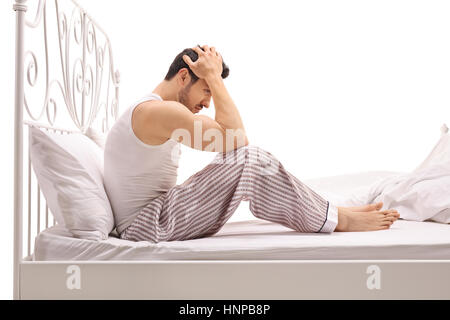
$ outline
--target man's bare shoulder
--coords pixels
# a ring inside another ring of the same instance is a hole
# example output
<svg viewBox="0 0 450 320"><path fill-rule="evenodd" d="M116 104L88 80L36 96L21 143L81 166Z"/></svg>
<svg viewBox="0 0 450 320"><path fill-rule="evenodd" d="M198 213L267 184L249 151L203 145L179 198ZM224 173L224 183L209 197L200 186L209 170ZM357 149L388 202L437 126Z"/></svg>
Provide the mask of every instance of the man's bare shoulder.
<svg viewBox="0 0 450 320"><path fill-rule="evenodd" d="M161 117L164 111L164 107L168 104L163 103L167 101L153 100L149 100L140 103L135 107L132 113L131 121L133 130L136 136L143 142L150 145L158 145L165 142L168 138L164 136L160 127Z"/></svg>
<svg viewBox="0 0 450 320"><path fill-rule="evenodd" d="M175 101L150 100L141 103L133 110L132 119L132 127L135 134L141 141L151 145L157 145L165 142L170 135L173 126L177 126L191 116L189 111L181 104Z"/></svg>
<svg viewBox="0 0 450 320"><path fill-rule="evenodd" d="M142 102L136 106L134 111L141 112L151 112L149 111L155 112L156 110L156 112L164 106L167 105L167 101L153 100L150 100Z"/></svg>
<svg viewBox="0 0 450 320"><path fill-rule="evenodd" d="M143 126L163 127L173 130L173 127L181 127L184 123L193 121L194 114L190 111L182 104L176 101L168 101L153 100L149 101L146 101L138 105L133 112L133 119L137 120L133 123L139 123Z"/></svg>
<svg viewBox="0 0 450 320"><path fill-rule="evenodd" d="M141 103L135 108L135 112L139 117L146 118L148 121L150 118L154 118L167 117L174 116L178 114L186 114L187 109L180 103L176 101L147 100Z"/></svg>

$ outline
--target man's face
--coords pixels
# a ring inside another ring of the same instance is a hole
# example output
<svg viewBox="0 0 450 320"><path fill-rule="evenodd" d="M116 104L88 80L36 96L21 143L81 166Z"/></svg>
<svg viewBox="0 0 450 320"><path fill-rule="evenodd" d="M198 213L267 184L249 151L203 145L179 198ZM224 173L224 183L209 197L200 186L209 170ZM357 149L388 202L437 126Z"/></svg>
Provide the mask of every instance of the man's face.
<svg viewBox="0 0 450 320"><path fill-rule="evenodd" d="M199 79L192 85L190 84L180 90L179 95L179 102L183 104L194 114L200 112L203 106L208 108L210 104L211 96L211 92L205 80L203 79Z"/></svg>

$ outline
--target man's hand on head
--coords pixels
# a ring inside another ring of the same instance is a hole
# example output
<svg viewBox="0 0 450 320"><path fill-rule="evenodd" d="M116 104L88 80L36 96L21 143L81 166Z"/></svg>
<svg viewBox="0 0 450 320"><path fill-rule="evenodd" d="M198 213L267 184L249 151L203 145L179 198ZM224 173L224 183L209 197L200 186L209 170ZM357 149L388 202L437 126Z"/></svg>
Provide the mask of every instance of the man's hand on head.
<svg viewBox="0 0 450 320"><path fill-rule="evenodd" d="M216 48L205 45L202 47L199 46L192 48L198 55L198 58L194 63L188 55L184 55L183 59L197 77L201 79L207 79L212 77L221 76L223 70L222 61L223 63L222 56L214 49Z"/></svg>

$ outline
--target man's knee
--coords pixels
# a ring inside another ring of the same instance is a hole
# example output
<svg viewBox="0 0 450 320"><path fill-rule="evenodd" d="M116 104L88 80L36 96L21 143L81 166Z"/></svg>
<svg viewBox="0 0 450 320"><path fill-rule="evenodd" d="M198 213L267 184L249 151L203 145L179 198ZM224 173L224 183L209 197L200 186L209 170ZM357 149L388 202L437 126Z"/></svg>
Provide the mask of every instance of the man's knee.
<svg viewBox="0 0 450 320"><path fill-rule="evenodd" d="M243 146L223 154L228 157L231 158L235 157L248 159L251 160L255 160L262 156L269 157L273 157L270 152L269 152L262 148L256 145L252 145L248 144L250 145Z"/></svg>
<svg viewBox="0 0 450 320"><path fill-rule="evenodd" d="M261 154L271 154L268 151L257 145L249 144L250 145L243 146L229 152L240 152L256 154L260 153Z"/></svg>
<svg viewBox="0 0 450 320"><path fill-rule="evenodd" d="M273 154L261 147L254 145L248 145L243 147L246 153L246 158L248 164L257 168L257 172L262 175L272 175L277 174L280 164L277 158Z"/></svg>
<svg viewBox="0 0 450 320"><path fill-rule="evenodd" d="M259 168L258 172L260 172L263 174L274 174L278 171L279 163L278 159L271 153L263 148L256 145L247 145L230 151L225 153L219 153L215 159L214 162L226 163L231 164L242 164L251 165Z"/></svg>

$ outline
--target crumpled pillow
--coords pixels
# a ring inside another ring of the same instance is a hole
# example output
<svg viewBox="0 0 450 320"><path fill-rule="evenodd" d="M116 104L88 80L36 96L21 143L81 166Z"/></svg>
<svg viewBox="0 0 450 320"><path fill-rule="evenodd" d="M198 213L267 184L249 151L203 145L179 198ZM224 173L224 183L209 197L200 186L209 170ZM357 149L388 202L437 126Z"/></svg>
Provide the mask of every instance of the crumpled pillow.
<svg viewBox="0 0 450 320"><path fill-rule="evenodd" d="M416 221L424 221L429 220L442 223L450 223L450 161L447 162L432 164L413 172L388 178L372 186L372 188L369 192L368 203L383 201L383 209L397 209L402 219Z"/></svg>
<svg viewBox="0 0 450 320"><path fill-rule="evenodd" d="M430 153L420 165L416 169L409 173L396 175L382 180L374 184L370 187L365 200L369 203L383 201L384 204L382 210L389 209L397 209L400 214L400 218L407 220L420 221L429 220L442 223L450 223L450 137L447 126L443 125L441 129L441 137Z"/></svg>

